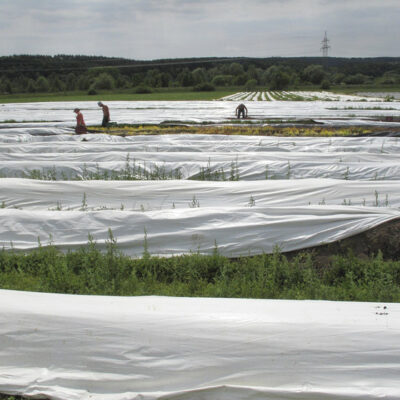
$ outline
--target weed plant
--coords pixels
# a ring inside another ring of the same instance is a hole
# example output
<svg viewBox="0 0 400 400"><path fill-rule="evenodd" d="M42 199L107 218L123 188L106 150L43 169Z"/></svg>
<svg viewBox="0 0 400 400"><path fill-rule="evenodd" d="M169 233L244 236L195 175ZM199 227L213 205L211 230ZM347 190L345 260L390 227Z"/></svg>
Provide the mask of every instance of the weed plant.
<svg viewBox="0 0 400 400"><path fill-rule="evenodd" d="M314 137L322 137L351 136L363 134L368 134L384 128L374 127L351 126L345 127L330 127L318 125L312 125L312 120L308 120L311 123L308 127L303 125L307 120L302 121L292 121L301 125L295 126L287 126L271 125L268 123L277 123L288 122L283 120L267 120L258 122L254 125L248 126L249 121L245 120L246 125L234 125L233 121L229 121L229 125L214 125L210 122L205 125L196 125L190 122L186 125L179 121L179 125L175 125L169 120L169 124L149 125L133 125L125 124L104 128L100 126L96 126L88 127L88 129L100 133L123 136L146 135L171 134L209 134L259 136L272 136L295 137L309 136ZM269 125L261 125L267 123Z"/></svg>
<svg viewBox="0 0 400 400"><path fill-rule="evenodd" d="M179 180L184 178L180 167L167 170L166 165L156 165L148 167L144 161L141 165L134 160L132 162L128 153L125 163L125 167L121 170L101 170L98 164L94 167L89 168L85 162L81 168L82 173L72 173L68 174L63 171L58 172L55 166L48 169L44 168L42 170L36 169L23 171L20 175L21 178L40 180L47 180L54 181L59 179L64 180L170 180L174 179ZM229 177L225 172L223 167L213 170L210 159L206 167L200 167L199 172L189 179L195 180L210 181L238 181L240 178L239 172L238 157L231 162Z"/></svg>
<svg viewBox="0 0 400 400"><path fill-rule="evenodd" d="M202 255L198 253L167 258L154 257L148 252L147 235L145 231L143 257L136 259L126 256L118 249L117 242L110 230L105 251L101 252L91 236L86 244L78 250L62 253L54 245L42 246L28 253L0 250L0 288L7 289L79 294L116 295L150 295L290 299L324 299L328 300L400 302L400 261L384 260L381 253L369 258L357 258L350 252L346 255L333 256L322 266L316 263L312 252L300 253L290 259L277 250L272 254L230 259L220 255L216 245L212 255Z"/></svg>

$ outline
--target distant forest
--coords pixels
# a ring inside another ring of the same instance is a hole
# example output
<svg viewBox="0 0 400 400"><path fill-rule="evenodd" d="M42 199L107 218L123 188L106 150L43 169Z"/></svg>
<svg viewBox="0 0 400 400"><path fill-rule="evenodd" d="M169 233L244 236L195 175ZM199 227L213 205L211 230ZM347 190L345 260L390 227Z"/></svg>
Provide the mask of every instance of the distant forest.
<svg viewBox="0 0 400 400"><path fill-rule="evenodd" d="M120 58L63 55L47 56L16 55L0 57L0 94L83 91L94 95L101 90L131 90L137 93L146 93L161 88L186 87L201 91L213 90L217 87L240 87L244 90L251 90L260 87L271 90L294 89L299 86L310 85L317 85L323 89L328 89L333 85L361 85L365 84L390 85L400 85L400 58L339 58L325 57L277 58L211 58L169 59L146 61L139 61Z"/></svg>

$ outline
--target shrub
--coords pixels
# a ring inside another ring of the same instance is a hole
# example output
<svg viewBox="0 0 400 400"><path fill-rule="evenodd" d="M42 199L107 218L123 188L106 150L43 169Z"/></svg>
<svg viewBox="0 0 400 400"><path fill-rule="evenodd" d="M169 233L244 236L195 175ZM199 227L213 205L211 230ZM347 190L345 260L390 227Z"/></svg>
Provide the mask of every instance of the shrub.
<svg viewBox="0 0 400 400"><path fill-rule="evenodd" d="M48 81L45 77L41 76L36 80L36 87L38 92L48 92L50 88L49 82Z"/></svg>
<svg viewBox="0 0 400 400"><path fill-rule="evenodd" d="M250 79L246 82L245 86L246 90L253 90L257 85L257 80L255 79Z"/></svg>
<svg viewBox="0 0 400 400"><path fill-rule="evenodd" d="M96 89L103 89L110 90L114 88L115 87L115 83L114 79L110 74L106 73L101 73L96 79L94 83L95 90Z"/></svg>
<svg viewBox="0 0 400 400"><path fill-rule="evenodd" d="M145 94L152 93L152 89L149 86L142 84L134 88L134 93L141 94Z"/></svg>
<svg viewBox="0 0 400 400"><path fill-rule="evenodd" d="M368 78L367 76L360 73L358 73L354 75L351 75L345 78L344 81L347 84L363 84Z"/></svg>
<svg viewBox="0 0 400 400"><path fill-rule="evenodd" d="M322 82L320 87L322 88L320 89L326 90L330 89L330 83L328 79L324 79Z"/></svg>
<svg viewBox="0 0 400 400"><path fill-rule="evenodd" d="M202 83L198 84L195 86L193 88L194 91L214 91L215 89L215 88L212 84L208 83L204 82L206 83Z"/></svg>
<svg viewBox="0 0 400 400"><path fill-rule="evenodd" d="M94 87L94 85L92 85L89 89L87 93L89 94L87 95L96 95L98 94Z"/></svg>
<svg viewBox="0 0 400 400"><path fill-rule="evenodd" d="M212 255L193 254L163 258L153 256L148 252L147 234L145 230L143 257L138 259L128 257L119 250L113 234L109 230L109 237L105 244L104 252L100 250L90 234L88 244L77 250L63 253L51 244L26 253L0 250L0 287L6 289L83 294L122 295L153 295L194 296L299 299L321 299L330 300L396 302L400 301L400 261L385 260L380 252L375 256L364 258L357 258L350 250L344 255L333 255L321 266L312 252L302 252L288 258L276 249L274 253L255 256L230 259L220 255L216 243Z"/></svg>
<svg viewBox="0 0 400 400"><path fill-rule="evenodd" d="M225 86L229 84L230 84L231 80L232 77L229 75L216 75L212 80L212 84L215 86Z"/></svg>
<svg viewBox="0 0 400 400"><path fill-rule="evenodd" d="M320 65L310 65L304 69L303 74L304 79L314 84L320 84L323 80L325 77L325 73L323 67Z"/></svg>

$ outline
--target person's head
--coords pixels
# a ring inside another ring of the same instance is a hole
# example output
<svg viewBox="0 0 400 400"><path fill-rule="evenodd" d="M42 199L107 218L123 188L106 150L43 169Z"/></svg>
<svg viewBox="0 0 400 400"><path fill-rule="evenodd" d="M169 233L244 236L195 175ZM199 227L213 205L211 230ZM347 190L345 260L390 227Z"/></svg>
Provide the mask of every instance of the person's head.
<svg viewBox="0 0 400 400"><path fill-rule="evenodd" d="M80 111L80 109L79 108L75 108L74 111L77 115Z"/></svg>
<svg viewBox="0 0 400 400"><path fill-rule="evenodd" d="M103 105L104 104L100 101L97 103L99 107L102 107Z"/></svg>

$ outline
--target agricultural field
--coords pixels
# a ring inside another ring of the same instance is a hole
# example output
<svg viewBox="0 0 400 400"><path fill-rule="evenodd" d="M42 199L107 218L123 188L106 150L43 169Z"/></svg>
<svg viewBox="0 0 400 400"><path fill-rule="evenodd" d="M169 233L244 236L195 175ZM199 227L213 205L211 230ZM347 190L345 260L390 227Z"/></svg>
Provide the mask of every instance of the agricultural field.
<svg viewBox="0 0 400 400"><path fill-rule="evenodd" d="M400 103L377 98L349 97L323 93L265 92L239 95L219 101L141 102L108 101L113 125L109 128L98 127L102 117L96 102L67 102L0 104L0 257L0 341L5 344L0 367L0 392L9 394L66 399L89 398L93 399L162 398L189 400L196 398L295 398L299 392L314 399L316 393L338 400L348 397L349 387L356 398L368 392L398 395L397 363L393 361L398 341L399 262L398 235L400 228L400 142L399 131ZM75 136L73 108L80 107L91 133ZM239 101L248 105L249 118L238 122L233 111ZM386 371L366 378L369 370ZM317 376L310 388L303 382Z"/></svg>
<svg viewBox="0 0 400 400"><path fill-rule="evenodd" d="M195 252L211 254L216 245L223 256L235 257L273 252L276 247L284 251L297 250L343 239L397 218L400 201L400 163L398 159L400 144L398 137L285 137L200 134L158 135L109 135L106 131L79 136L73 135L73 107L80 106L88 124L96 124L100 118L97 103L72 103L7 104L0 107L0 199L2 223L0 245L6 249L28 250L50 242L64 250L76 249L85 244L90 234L103 248L111 230L120 247L126 254L137 257L142 254L145 241L151 255L170 256ZM355 124L396 130L397 122L383 120L385 116L400 117L400 103L368 102L345 101L341 98L333 109L329 101L248 102L253 126L268 126L267 119L280 119L295 123L306 117L325 126L348 126ZM113 120L121 124L142 124L187 126L213 126L230 125L237 121L233 116L234 107L230 101L211 102L109 102ZM249 101L255 96L246 94ZM328 96L322 91L320 97Z"/></svg>
<svg viewBox="0 0 400 400"><path fill-rule="evenodd" d="M324 91L259 91L255 92L241 92L226 96L219 99L225 101L338 101L345 102L357 101L366 102L370 101L375 102L383 102L388 96L388 94L383 94L378 98L379 94L367 93L364 95L354 95L340 94Z"/></svg>

